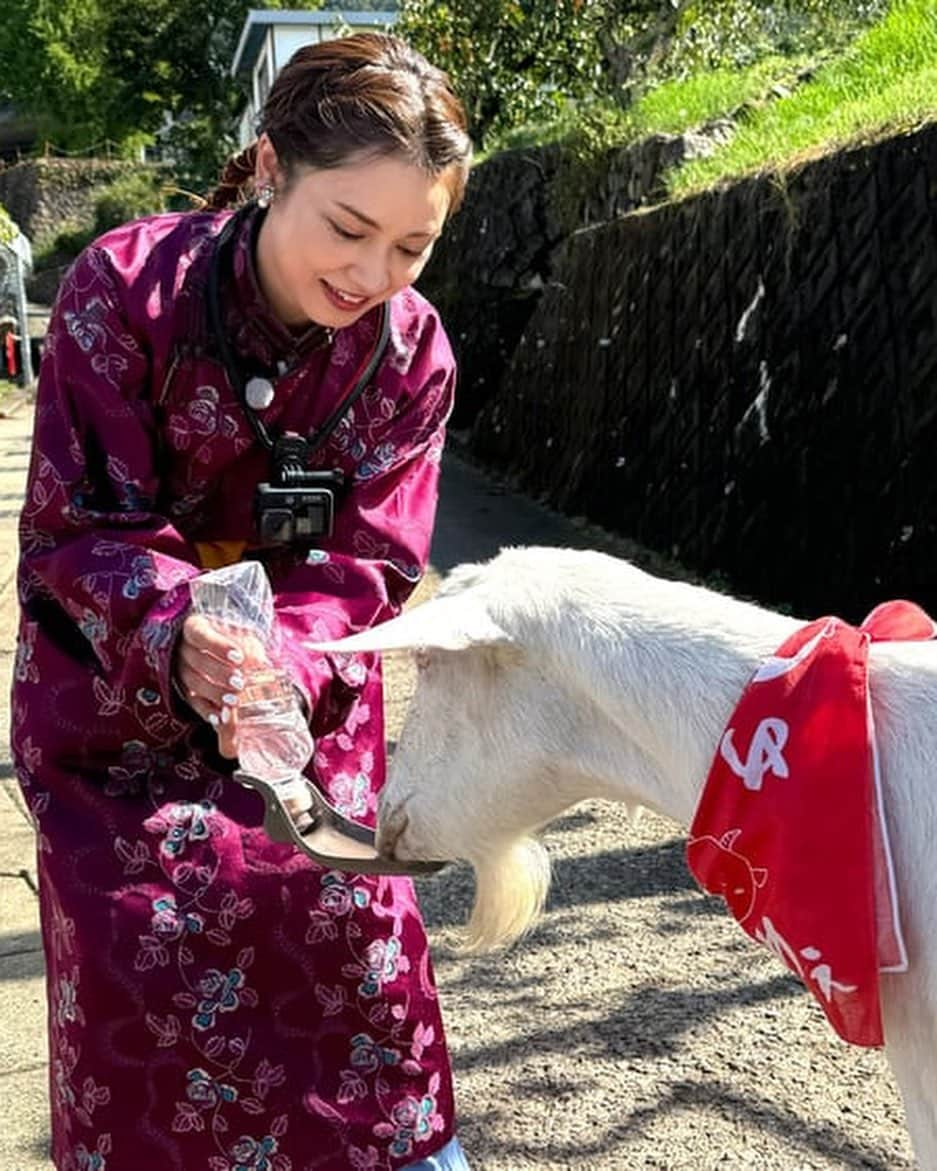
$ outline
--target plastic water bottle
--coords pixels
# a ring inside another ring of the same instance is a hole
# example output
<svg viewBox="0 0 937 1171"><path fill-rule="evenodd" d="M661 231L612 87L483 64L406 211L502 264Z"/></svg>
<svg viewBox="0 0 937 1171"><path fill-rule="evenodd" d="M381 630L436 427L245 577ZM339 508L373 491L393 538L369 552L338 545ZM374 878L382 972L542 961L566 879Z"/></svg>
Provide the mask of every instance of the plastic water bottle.
<svg viewBox="0 0 937 1171"><path fill-rule="evenodd" d="M296 822L314 802L302 772L312 756L314 745L298 694L284 671L272 665L248 671L236 708L239 764L244 771L271 785ZM227 633L256 638L269 661L275 659L277 643L272 594L265 571L259 563L248 560L206 573L189 583L193 608Z"/></svg>
<svg viewBox="0 0 937 1171"><path fill-rule="evenodd" d="M283 803L295 820L312 805L312 798L302 771L312 756L314 745L299 699L290 681L284 672L273 669L267 672L251 674L237 704L238 757L241 768L246 772L272 785Z"/></svg>

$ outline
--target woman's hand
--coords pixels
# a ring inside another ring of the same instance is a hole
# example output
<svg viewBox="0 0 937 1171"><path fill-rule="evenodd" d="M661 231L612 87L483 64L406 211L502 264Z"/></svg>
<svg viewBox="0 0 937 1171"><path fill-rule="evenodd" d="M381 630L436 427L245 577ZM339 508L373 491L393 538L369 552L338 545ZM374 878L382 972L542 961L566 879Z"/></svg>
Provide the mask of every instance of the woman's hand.
<svg viewBox="0 0 937 1171"><path fill-rule="evenodd" d="M237 757L237 707L238 695L253 670L269 667L269 660L260 641L256 636L223 630L203 615L191 614L184 621L177 653L176 677L183 694L195 712L210 723L217 730L219 753L230 759Z"/></svg>

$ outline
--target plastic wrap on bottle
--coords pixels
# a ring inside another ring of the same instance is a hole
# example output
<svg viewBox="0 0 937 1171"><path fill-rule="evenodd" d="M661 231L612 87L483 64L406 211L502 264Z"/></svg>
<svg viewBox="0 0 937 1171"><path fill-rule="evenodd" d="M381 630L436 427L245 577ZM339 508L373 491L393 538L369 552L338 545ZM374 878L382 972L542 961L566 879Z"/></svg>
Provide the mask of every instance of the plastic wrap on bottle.
<svg viewBox="0 0 937 1171"><path fill-rule="evenodd" d="M205 573L190 582L193 609L227 633L255 636L263 650L269 664L261 668L251 667L245 671L245 687L239 694L236 711L238 738L238 758L242 770L276 786L280 796L292 806L302 803L306 788L302 774L312 755L314 746L300 699L287 674L274 665L278 644L272 593L265 571L258 562L246 561Z"/></svg>

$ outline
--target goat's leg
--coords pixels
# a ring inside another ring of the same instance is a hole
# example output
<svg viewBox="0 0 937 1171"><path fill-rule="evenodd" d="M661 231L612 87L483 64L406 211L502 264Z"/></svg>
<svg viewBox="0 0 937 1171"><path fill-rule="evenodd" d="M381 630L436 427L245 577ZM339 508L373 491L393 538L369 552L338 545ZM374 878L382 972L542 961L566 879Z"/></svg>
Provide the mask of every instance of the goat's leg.
<svg viewBox="0 0 937 1171"><path fill-rule="evenodd" d="M922 967L913 968L906 974L882 976L881 993L887 1057L902 1095L908 1129L920 1171L937 1171L937 994L937 990L927 986Z"/></svg>

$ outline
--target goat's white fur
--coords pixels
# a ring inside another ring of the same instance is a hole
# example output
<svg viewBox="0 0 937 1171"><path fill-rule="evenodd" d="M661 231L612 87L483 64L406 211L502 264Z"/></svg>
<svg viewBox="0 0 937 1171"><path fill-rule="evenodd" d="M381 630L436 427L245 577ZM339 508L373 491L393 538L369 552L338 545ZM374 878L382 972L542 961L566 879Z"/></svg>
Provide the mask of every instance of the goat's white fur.
<svg viewBox="0 0 937 1171"><path fill-rule="evenodd" d="M507 942L527 929L542 907L550 875L544 853L532 837L536 829L585 797L602 797L647 806L688 825L722 730L753 670L800 624L797 620L691 585L655 578L622 561L592 552L531 548L506 550L486 565L465 565L452 572L434 600L374 629L316 650L415 650L420 667L417 688L381 800L379 846L401 858L464 858L476 867L477 893L468 931L476 947ZM937 643L874 643L869 674L884 794L910 966L907 974L881 976L887 1054L901 1088L912 1140L923 1171L937 1171L937 940L932 909L937 903L937 870L932 857L937 815Z"/></svg>

